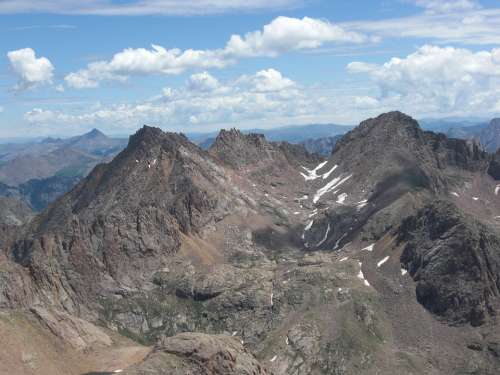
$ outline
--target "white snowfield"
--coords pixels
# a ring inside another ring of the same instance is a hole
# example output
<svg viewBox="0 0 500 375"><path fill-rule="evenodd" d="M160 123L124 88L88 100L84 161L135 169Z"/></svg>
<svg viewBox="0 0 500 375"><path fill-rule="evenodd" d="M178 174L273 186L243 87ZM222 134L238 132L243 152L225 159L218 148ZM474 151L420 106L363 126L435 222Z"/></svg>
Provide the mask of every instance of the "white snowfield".
<svg viewBox="0 0 500 375"><path fill-rule="evenodd" d="M270 361L270 362L274 362L277 358L277 355L275 355Z"/></svg>
<svg viewBox="0 0 500 375"><path fill-rule="evenodd" d="M348 257L345 257L341 258L339 262L343 262L349 259Z"/></svg>
<svg viewBox="0 0 500 375"><path fill-rule="evenodd" d="M402 268L401 271L401 275L403 275L403 276L407 274L407 270Z"/></svg>
<svg viewBox="0 0 500 375"><path fill-rule="evenodd" d="M377 268L381 267L382 265L388 261L390 257L388 256L386 256L386 257L382 259L382 260L377 263Z"/></svg>
<svg viewBox="0 0 500 375"><path fill-rule="evenodd" d="M318 190L313 199L313 203L317 203L322 196L327 193L336 189L352 177L352 174L342 178L340 176L335 178L329 182L323 187Z"/></svg>
<svg viewBox="0 0 500 375"><path fill-rule="evenodd" d="M369 252L373 251L375 244L376 243L374 243L360 250L363 251L369 251Z"/></svg>
<svg viewBox="0 0 500 375"><path fill-rule="evenodd" d="M340 194L337 198L337 201L335 201L339 204L343 204L345 201L348 195L345 193Z"/></svg>
<svg viewBox="0 0 500 375"><path fill-rule="evenodd" d="M300 173L304 178L306 181L318 179L317 178L321 177L321 175L318 175L317 172L319 170L328 163L328 161L324 161L315 168L313 170L309 170L308 168L302 166L302 168L308 173L306 174L305 174L301 172Z"/></svg>
<svg viewBox="0 0 500 375"><path fill-rule="evenodd" d="M460 197L460 195L459 194L455 192L451 192L450 194L456 196L456 197Z"/></svg>
<svg viewBox="0 0 500 375"><path fill-rule="evenodd" d="M368 286L370 286L369 282L366 280L362 271L362 263L360 262L358 262L358 264L360 268L360 270L357 276L359 279L363 280L365 285Z"/></svg>
<svg viewBox="0 0 500 375"><path fill-rule="evenodd" d="M480 199L477 197L472 197L472 198L474 201L478 201Z"/></svg>

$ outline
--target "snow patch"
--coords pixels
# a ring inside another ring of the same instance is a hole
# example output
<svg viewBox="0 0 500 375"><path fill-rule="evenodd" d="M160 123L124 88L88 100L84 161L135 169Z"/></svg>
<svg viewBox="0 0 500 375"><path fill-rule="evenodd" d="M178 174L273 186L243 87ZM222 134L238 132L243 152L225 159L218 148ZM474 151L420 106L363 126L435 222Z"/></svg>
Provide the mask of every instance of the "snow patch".
<svg viewBox="0 0 500 375"><path fill-rule="evenodd" d="M270 362L274 362L277 358L277 355L275 355L270 361Z"/></svg>
<svg viewBox="0 0 500 375"><path fill-rule="evenodd" d="M318 211L317 209L314 209L312 213L307 216L310 218L314 216L317 215Z"/></svg>
<svg viewBox="0 0 500 375"><path fill-rule="evenodd" d="M314 220L311 220L306 226L304 229L306 231L310 230L314 222Z"/></svg>
<svg viewBox="0 0 500 375"><path fill-rule="evenodd" d="M358 264L360 268L360 270L357 276L359 279L363 280L363 281L366 286L370 286L369 282L366 280L362 271L362 263L360 262L358 262Z"/></svg>
<svg viewBox="0 0 500 375"><path fill-rule="evenodd" d="M335 201L339 204L343 204L345 201L348 195L345 193L340 194L337 198L337 201Z"/></svg>
<svg viewBox="0 0 500 375"><path fill-rule="evenodd" d="M377 263L377 266L378 268L382 266L382 265L391 257L387 256L386 257L382 259L382 260Z"/></svg>
<svg viewBox="0 0 500 375"><path fill-rule="evenodd" d="M460 197L460 195L459 194L455 192L451 192L450 194L456 196L456 197Z"/></svg>
<svg viewBox="0 0 500 375"><path fill-rule="evenodd" d="M358 211L360 210L367 205L368 201L367 199L360 201L355 205L357 205L357 209Z"/></svg>
<svg viewBox="0 0 500 375"><path fill-rule="evenodd" d="M347 236L347 233L344 233L336 242L333 250L336 250L339 246L340 242Z"/></svg>
<svg viewBox="0 0 500 375"><path fill-rule="evenodd" d="M474 201L478 201L480 199L477 197L472 197L472 198Z"/></svg>
<svg viewBox="0 0 500 375"><path fill-rule="evenodd" d="M339 262L343 262L349 259L347 258L349 257L343 257L342 260L341 258Z"/></svg>
<svg viewBox="0 0 500 375"><path fill-rule="evenodd" d="M360 250L365 251L369 251L369 252L373 251L375 244L376 243L374 243Z"/></svg>
<svg viewBox="0 0 500 375"><path fill-rule="evenodd" d="M335 178L328 183L323 187L318 190L313 199L313 203L317 203L322 196L330 191L334 190L352 177L352 174L342 179L339 177Z"/></svg>
<svg viewBox="0 0 500 375"><path fill-rule="evenodd" d="M403 276L407 274L407 270L405 269L401 269L401 275L403 275Z"/></svg>
<svg viewBox="0 0 500 375"><path fill-rule="evenodd" d="M498 195L498 193L500 190L500 185L496 185L495 190L495 195Z"/></svg>
<svg viewBox="0 0 500 375"><path fill-rule="evenodd" d="M331 173L337 169L338 165L335 165L332 169L327 172L326 173L322 175L322 179L324 180L328 178L331 174Z"/></svg>
<svg viewBox="0 0 500 375"><path fill-rule="evenodd" d="M295 214L293 215L298 215L301 213L297 211L293 213Z"/></svg>
<svg viewBox="0 0 500 375"><path fill-rule="evenodd" d="M324 161L315 168L313 170L309 170L308 168L302 166L302 168L308 173L306 174L305 174L301 172L300 173L304 178L306 181L318 179L317 178L321 177L321 175L318 175L317 172L319 170L325 165L329 162L328 161Z"/></svg>
<svg viewBox="0 0 500 375"><path fill-rule="evenodd" d="M322 240L317 244L316 243L316 247L318 247L322 244L327 240L327 237L331 228L330 225L330 223L328 223L328 226L325 234Z"/></svg>

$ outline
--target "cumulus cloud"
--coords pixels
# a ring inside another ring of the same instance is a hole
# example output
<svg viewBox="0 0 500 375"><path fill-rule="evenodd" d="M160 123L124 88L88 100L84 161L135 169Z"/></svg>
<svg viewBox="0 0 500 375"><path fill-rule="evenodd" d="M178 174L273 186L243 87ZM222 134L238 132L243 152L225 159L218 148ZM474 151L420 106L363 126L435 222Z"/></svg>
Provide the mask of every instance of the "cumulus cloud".
<svg viewBox="0 0 500 375"><path fill-rule="evenodd" d="M76 88L94 88L99 85L99 81L106 80L110 80L125 81L131 73L137 75L160 74L179 74L190 68L221 68L229 64L231 60L225 58L217 51L188 50L182 51L178 49L173 49L169 50L157 45L153 45L150 50L142 48L135 49L129 48L122 51L114 55L110 61L100 61L89 64L87 68L68 74L65 78L67 85Z"/></svg>
<svg viewBox="0 0 500 375"><path fill-rule="evenodd" d="M366 64L358 62L350 63L347 67L349 72L357 74L367 74L377 85L379 92L378 99L388 103L401 104L413 107L413 111L417 110L423 113L490 113L500 99L500 49L494 49L487 51L474 52L468 49L426 45L404 58L393 58L381 65Z"/></svg>
<svg viewBox="0 0 500 375"><path fill-rule="evenodd" d="M7 55L12 69L19 78L18 84L15 87L16 90L25 90L43 84L52 83L54 67L50 61L44 57L37 58L34 50L30 48L26 48L8 52Z"/></svg>
<svg viewBox="0 0 500 375"><path fill-rule="evenodd" d="M195 91L208 92L213 91L219 87L219 84L218 80L207 72L204 72L191 75L188 82L188 86L190 90Z"/></svg>
<svg viewBox="0 0 500 375"><path fill-rule="evenodd" d="M151 49L139 48L128 48L116 54L108 61L100 61L91 63L84 69L68 74L65 79L67 85L74 88L93 88L98 87L100 81L109 80L125 81L131 75L149 75L153 74L176 75L190 69L200 69L223 68L235 62L241 58L257 56L273 56L292 51L317 48L326 43L361 43L373 40L359 33L351 32L339 26L324 21L306 17L302 19L286 17L278 17L269 24L264 26L263 30L254 31L243 36L233 34L224 48L211 50L191 50L168 49L154 44Z"/></svg>
<svg viewBox="0 0 500 375"><path fill-rule="evenodd" d="M95 124L104 124L133 128L142 123L156 123L166 126L208 124L230 124L262 119L281 118L291 119L323 112L325 106L324 99L319 95L306 95L293 80L284 76L277 70L269 69L257 72L252 75L241 76L231 81L222 82L207 72L192 74L184 86L177 88L165 88L162 94L148 101L130 104L118 104L105 107L103 106L84 113L69 113L35 108L24 115L25 120L34 124Z"/></svg>
<svg viewBox="0 0 500 375"><path fill-rule="evenodd" d="M226 47L226 52L236 56L276 56L281 53L297 50L309 49L321 47L325 43L337 42L348 43L362 43L368 41L367 37L359 33L349 31L344 28L326 21L307 17L301 19L279 16L260 30L248 33L243 36L237 35L232 35Z"/></svg>
<svg viewBox="0 0 500 375"><path fill-rule="evenodd" d="M296 86L296 83L292 80L283 76L282 73L274 69L269 69L265 70L261 70L254 75L249 76L245 75L239 78L238 83L250 87L250 90L263 93L268 92L273 92L282 91L286 89L290 89Z"/></svg>
<svg viewBox="0 0 500 375"><path fill-rule="evenodd" d="M119 2L112 0L46 0L42 1L24 0L1 0L0 5L0 14L27 13L78 14L108 16L129 16L152 15L197 15L233 12L280 9L294 7L302 4L304 0L199 0L195 1L177 0L132 0Z"/></svg>

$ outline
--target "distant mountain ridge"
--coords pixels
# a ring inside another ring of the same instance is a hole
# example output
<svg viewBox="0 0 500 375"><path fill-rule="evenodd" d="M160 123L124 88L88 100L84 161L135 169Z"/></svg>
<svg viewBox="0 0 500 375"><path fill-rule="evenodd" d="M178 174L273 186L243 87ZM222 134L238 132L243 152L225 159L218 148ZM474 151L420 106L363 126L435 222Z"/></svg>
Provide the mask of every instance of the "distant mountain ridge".
<svg viewBox="0 0 500 375"><path fill-rule="evenodd" d="M251 129L239 129L244 134L263 134L268 141L283 141L296 144L313 139L319 139L344 134L354 127L349 125L325 124L311 124L309 125L298 125L278 127L270 129L261 129L257 128ZM215 139L219 132L197 133L186 133L187 137L193 142L200 145L204 149L208 149Z"/></svg>
<svg viewBox="0 0 500 375"><path fill-rule="evenodd" d="M49 203L69 190L97 164L110 159L125 146L126 140L108 137L98 130L94 129L88 133L66 139L54 138L47 138L34 142L0 145L0 182L8 185L11 189L18 190L18 194L36 210L40 210L46 207Z"/></svg>

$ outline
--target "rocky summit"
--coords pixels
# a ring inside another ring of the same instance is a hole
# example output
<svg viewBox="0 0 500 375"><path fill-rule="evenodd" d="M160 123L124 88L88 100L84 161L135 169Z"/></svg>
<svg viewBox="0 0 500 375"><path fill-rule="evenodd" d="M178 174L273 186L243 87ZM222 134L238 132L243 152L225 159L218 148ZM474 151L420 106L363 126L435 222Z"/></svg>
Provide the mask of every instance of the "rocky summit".
<svg viewBox="0 0 500 375"><path fill-rule="evenodd" d="M398 111L364 121L340 139L327 157L309 153L304 146L266 140L263 135L242 133L235 129L221 132L206 152L181 135L146 126L129 138L128 146L109 162L97 165L88 176L32 220L23 219L30 213L9 211L0 228L0 338L7 349L0 352L0 373L19 374L240 374L311 375L336 374L497 374L500 367L500 178L498 155L488 154L474 141L459 140L422 130L415 120Z"/></svg>

